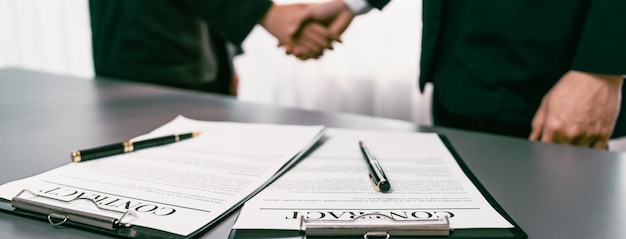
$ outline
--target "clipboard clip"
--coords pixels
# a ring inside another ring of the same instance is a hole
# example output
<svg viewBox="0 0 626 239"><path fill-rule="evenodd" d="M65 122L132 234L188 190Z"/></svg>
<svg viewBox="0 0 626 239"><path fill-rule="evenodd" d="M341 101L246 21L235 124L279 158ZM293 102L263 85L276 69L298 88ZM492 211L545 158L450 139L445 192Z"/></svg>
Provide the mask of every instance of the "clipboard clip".
<svg viewBox="0 0 626 239"><path fill-rule="evenodd" d="M445 216L441 218L406 220L397 220L387 215L379 213L366 213L349 220L312 220L306 219L302 216L300 222L300 230L305 232L305 236L361 236L365 239L372 237L389 239L392 236L449 236L450 232L450 227L449 218Z"/></svg>
<svg viewBox="0 0 626 239"><path fill-rule="evenodd" d="M27 189L24 189L11 200L11 205L15 208L28 211L40 213L46 215L49 223L55 227L60 226L70 221L110 230L114 230L121 227L128 227L132 225L121 222L128 217L136 217L137 215L133 210L123 210L101 207L95 200L88 198L76 198L69 200L64 200L35 193ZM84 211L59 206L45 203L40 200L35 200L37 197L49 199L68 203L79 200L84 200L90 202L95 205L96 209L115 214L119 214L119 216L110 216ZM32 198L19 197L22 195L27 193L36 196Z"/></svg>

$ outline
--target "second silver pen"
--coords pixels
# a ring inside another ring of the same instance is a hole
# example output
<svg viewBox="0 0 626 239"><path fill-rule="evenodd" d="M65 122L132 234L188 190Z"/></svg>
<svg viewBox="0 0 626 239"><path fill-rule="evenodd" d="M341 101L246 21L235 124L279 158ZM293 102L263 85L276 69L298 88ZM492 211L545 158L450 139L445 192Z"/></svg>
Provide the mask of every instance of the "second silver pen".
<svg viewBox="0 0 626 239"><path fill-rule="evenodd" d="M387 192L391 187L390 182L389 182L378 161L371 151L368 149L362 141L359 141L360 150L368 166L370 172L369 176L372 181L374 189L380 192Z"/></svg>

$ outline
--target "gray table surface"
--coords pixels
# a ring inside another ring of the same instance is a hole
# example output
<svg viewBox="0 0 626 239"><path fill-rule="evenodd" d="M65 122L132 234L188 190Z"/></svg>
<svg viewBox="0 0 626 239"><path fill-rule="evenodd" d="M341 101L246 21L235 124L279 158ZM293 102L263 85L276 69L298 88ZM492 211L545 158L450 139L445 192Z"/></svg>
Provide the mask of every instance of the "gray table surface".
<svg viewBox="0 0 626 239"><path fill-rule="evenodd" d="M526 140L443 128L420 127L408 122L349 114L312 111L241 102L233 98L203 93L177 90L149 85L109 80L91 80L18 69L0 69L0 161L0 184L46 171L69 162L69 151L122 141L146 133L179 115L202 120L298 124L312 125L321 124L331 127L401 131L435 131L445 134L472 171L495 199L523 229L532 238L626 238L626 154L561 145L530 142ZM0 212L0 238L107 238L107 236L72 228L54 228L47 223ZM227 238L235 218L231 217L206 234L202 238Z"/></svg>

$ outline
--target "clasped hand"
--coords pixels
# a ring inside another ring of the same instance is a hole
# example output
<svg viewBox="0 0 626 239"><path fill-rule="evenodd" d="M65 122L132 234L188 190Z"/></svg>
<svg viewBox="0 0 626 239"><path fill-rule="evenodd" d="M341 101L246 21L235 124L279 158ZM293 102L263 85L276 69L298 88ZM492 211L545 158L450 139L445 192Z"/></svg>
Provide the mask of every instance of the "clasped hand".
<svg viewBox="0 0 626 239"><path fill-rule="evenodd" d="M287 54L292 54L301 60L314 59L321 57L326 49L332 50L334 41L341 42L340 36L347 28L355 15L341 0L336 0L317 4L303 4L273 5L262 20L261 25L271 34L278 39L279 46L284 46Z"/></svg>

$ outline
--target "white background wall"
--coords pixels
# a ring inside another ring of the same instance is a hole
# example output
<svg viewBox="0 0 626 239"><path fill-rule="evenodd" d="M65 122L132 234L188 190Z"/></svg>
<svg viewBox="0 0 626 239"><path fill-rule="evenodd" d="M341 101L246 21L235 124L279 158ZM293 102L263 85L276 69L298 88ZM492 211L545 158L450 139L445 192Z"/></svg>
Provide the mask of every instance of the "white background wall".
<svg viewBox="0 0 626 239"><path fill-rule="evenodd" d="M93 73L89 19L87 4L87 0L0 0L0 67L14 66L19 67L56 73L87 77L92 77Z"/></svg>
<svg viewBox="0 0 626 239"><path fill-rule="evenodd" d="M420 94L417 90L418 61L421 26L421 1L409 0L395 0L381 12L376 10L355 20L343 36L344 44L337 45L334 51L326 53L322 59L303 62L284 54L284 50L276 48L276 41L261 27L255 28L244 43L245 54L234 61L241 80L239 92L239 100L304 108L357 113L425 123L429 121L426 108L421 107ZM12 66L89 78L93 77L88 1L84 0L0 0L0 67ZM277 3L299 2L297 0L276 0ZM303 0L310 2L318 2L321 0Z"/></svg>
<svg viewBox="0 0 626 239"><path fill-rule="evenodd" d="M240 100L273 103L285 106L301 107L311 109L348 112L386 117L429 124L430 120L428 109L417 87L421 32L421 1L411 0L395 0L386 6L383 11L373 10L368 14L356 17L342 37L343 44L335 44L335 50L326 53L321 59L302 62L291 56L286 56L283 49L275 49L277 41L260 27L256 27L244 43L245 54L236 59L235 64L242 81L240 87ZM295 2L298 0L278 0L277 2Z"/></svg>

